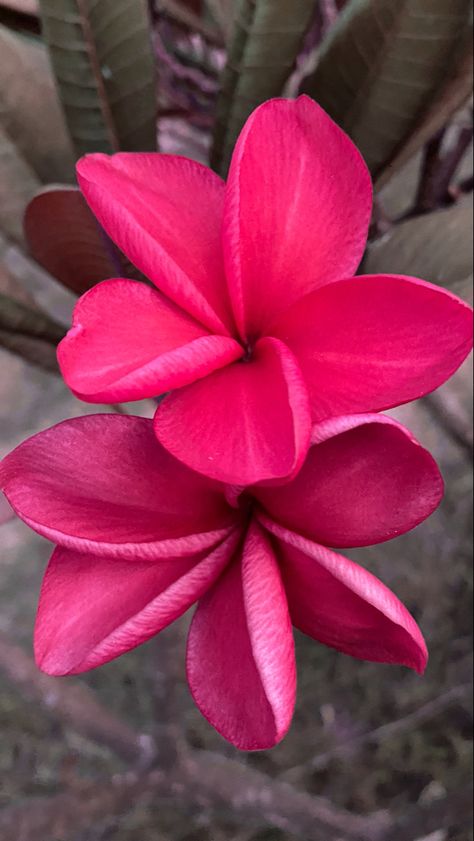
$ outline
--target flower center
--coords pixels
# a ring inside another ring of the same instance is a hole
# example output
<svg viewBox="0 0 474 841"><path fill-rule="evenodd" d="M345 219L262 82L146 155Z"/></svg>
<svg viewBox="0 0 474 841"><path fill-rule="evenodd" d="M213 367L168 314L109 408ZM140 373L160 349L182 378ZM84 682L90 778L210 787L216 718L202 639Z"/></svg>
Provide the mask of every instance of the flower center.
<svg viewBox="0 0 474 841"><path fill-rule="evenodd" d="M244 351L244 355L238 360L243 363L249 363L252 359L254 348L254 344L247 342L243 347Z"/></svg>
<svg viewBox="0 0 474 841"><path fill-rule="evenodd" d="M225 496L228 503L231 507L238 510L244 515L250 512L253 502L251 495L246 492L244 486L231 485L227 485L225 489Z"/></svg>

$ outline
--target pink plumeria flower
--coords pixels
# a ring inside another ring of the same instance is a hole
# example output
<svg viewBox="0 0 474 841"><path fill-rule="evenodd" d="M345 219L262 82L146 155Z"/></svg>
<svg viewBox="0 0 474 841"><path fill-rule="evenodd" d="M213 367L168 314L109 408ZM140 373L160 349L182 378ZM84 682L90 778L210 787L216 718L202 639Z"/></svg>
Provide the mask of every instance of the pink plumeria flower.
<svg viewBox="0 0 474 841"><path fill-rule="evenodd" d="M434 460L403 427L381 414L335 418L316 427L306 462L292 483L254 486L242 493L188 469L157 442L150 419L116 415L93 415L66 421L28 439L0 464L0 485L18 516L39 533L56 543L42 586L35 632L35 653L39 668L51 675L69 675L97 667L150 639L198 601L188 638L187 671L191 692L200 711L227 740L244 750L271 748L283 738L292 719L296 687L292 625L311 637L346 654L371 661L402 664L422 673L427 662L427 650L417 624L393 593L368 571L329 548L377 544L408 531L430 515L442 497L443 483Z"/></svg>
<svg viewBox="0 0 474 841"><path fill-rule="evenodd" d="M222 481L243 485L294 475L306 456L312 423L342 414L377 411L415 399L439 386L458 368L472 345L471 310L451 293L414 278L379 275L353 278L365 248L372 203L370 175L357 149L337 125L308 97L293 100L271 100L256 110L247 122L236 145L227 184L206 167L185 158L159 154L91 154L80 161L77 169L80 186L94 214L113 240L160 291L129 280L115 278L93 288L77 302L72 329L59 348L59 361L65 381L77 396L94 403L129 401L171 392L156 410L155 432L162 445L190 467Z"/></svg>

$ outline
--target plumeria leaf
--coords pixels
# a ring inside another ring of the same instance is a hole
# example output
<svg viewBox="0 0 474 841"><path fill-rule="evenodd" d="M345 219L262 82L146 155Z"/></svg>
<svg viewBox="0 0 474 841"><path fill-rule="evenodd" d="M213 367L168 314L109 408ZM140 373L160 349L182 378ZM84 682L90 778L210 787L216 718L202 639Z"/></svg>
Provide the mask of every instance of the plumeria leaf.
<svg viewBox="0 0 474 841"><path fill-rule="evenodd" d="M454 292L470 302L472 301L472 236L473 214L472 202L470 198L451 208L404 221L395 227L383 238L372 243L369 247L362 269L363 273L394 272L407 275L422 275L432 282L440 285Z"/></svg>
<svg viewBox="0 0 474 841"><path fill-rule="evenodd" d="M74 173L72 147L55 86L47 51L43 45L0 26L0 110L2 127L16 145L24 158L41 180L72 180Z"/></svg>
<svg viewBox="0 0 474 841"><path fill-rule="evenodd" d="M266 100L282 93L282 89L292 70L304 36L314 12L314 4L305 0L238 0L235 13L234 30L229 49L228 63L222 78L222 91L218 105L212 162L213 168L224 174L228 167L232 150L238 135L250 113L260 104Z"/></svg>
<svg viewBox="0 0 474 841"><path fill-rule="evenodd" d="M466 102L472 94L473 82L473 33L471 28L466 37L466 42L460 52L459 59L450 66L448 76L444 85L440 87L429 108L423 112L418 123L406 138L386 167L382 169L377 179L375 186L377 190L381 189L391 178L394 173L399 171L421 148L447 124L449 120Z"/></svg>
<svg viewBox="0 0 474 841"><path fill-rule="evenodd" d="M456 64L470 20L472 0L433 0L429 3L424 0L352 0L345 8L323 46L316 70L303 83L303 91L316 99L344 130L348 132L362 153L375 177L379 176L416 129L424 113L430 109L445 81L447 68Z"/></svg>
<svg viewBox="0 0 474 841"><path fill-rule="evenodd" d="M64 186L52 186L39 191L29 203L24 216L24 233L30 252L36 261L66 287L79 294L84 292L102 280L119 275L134 277L136 273L134 269L130 272L130 265L108 237L94 217L80 191L76 188Z"/></svg>
<svg viewBox="0 0 474 841"><path fill-rule="evenodd" d="M95 151L111 152L120 150L153 150L156 145L156 101L154 60L151 47L147 0L106 0L86 4L78 0L40 0L43 34L48 44L69 129L77 155Z"/></svg>
<svg viewBox="0 0 474 841"><path fill-rule="evenodd" d="M22 220L24 209L28 202L39 187L39 182L35 174L0 124L0 227L7 236L21 242L23 237Z"/></svg>

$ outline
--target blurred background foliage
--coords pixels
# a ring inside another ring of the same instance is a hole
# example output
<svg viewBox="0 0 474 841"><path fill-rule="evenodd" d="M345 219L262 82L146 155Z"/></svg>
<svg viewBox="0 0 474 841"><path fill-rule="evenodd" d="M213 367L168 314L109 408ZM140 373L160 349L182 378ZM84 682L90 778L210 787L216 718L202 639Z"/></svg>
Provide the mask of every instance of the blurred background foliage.
<svg viewBox="0 0 474 841"><path fill-rule="evenodd" d="M121 275L145 281L101 230L75 185L74 162L83 153L152 150L185 155L209 164L225 178L237 134L254 107L270 97L304 92L316 99L356 142L370 167L377 191L370 238L361 271L420 275L472 301L472 1L465 0L0 0L0 347L12 363L2 367L6 409L0 416L3 446L7 449L26 434L66 416L87 410L67 394L56 374L55 346L67 328L75 297L106 277ZM434 655L424 682L403 673L339 659L298 637L301 670L299 704L292 733L275 752L246 758L246 765L362 814L389 808L401 819L411 805L444 803L445 794L458 793L470 772L470 710L465 691L470 678L470 468L472 454L469 367L438 394L399 415L438 456L448 482L447 500L429 525L365 557L423 621ZM9 730L0 753L0 772L5 781L2 806L20 798L54 793L73 782L77 793L84 779L100 779L123 768L113 753L55 719L43 704L36 709L7 685L0 695L0 718ZM175 803L153 803L145 791L121 817L119 806L83 830L59 829L56 834L24 835L25 841L163 841L293 841L292 828L244 829L232 815L214 817L212 809L178 816ZM40 573L36 558L46 559L47 547L12 523L2 526L12 564L4 569L0 631L13 629L16 640L28 645ZM149 699L157 692L147 646L85 678L105 704L141 730L153 729L156 716ZM177 675L176 706L188 746L230 752L191 708L181 668ZM432 828L429 819L417 835L400 835L407 841L465 841L472 837L458 800ZM171 642L172 661L181 662L185 619ZM392 718L403 721L400 729L369 735Z"/></svg>

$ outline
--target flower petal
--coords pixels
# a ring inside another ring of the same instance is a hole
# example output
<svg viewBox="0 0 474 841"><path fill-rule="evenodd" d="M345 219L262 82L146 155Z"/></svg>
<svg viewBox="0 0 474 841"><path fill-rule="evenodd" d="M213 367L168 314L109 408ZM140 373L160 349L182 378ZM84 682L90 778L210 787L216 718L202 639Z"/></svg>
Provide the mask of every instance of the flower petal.
<svg viewBox="0 0 474 841"><path fill-rule="evenodd" d="M224 182L210 170L197 162L182 157L152 153L121 153L111 156L91 153L77 163L78 181L89 206L113 241L122 249L132 262L170 298L213 332L226 333L233 327L225 281L220 237L224 196Z"/></svg>
<svg viewBox="0 0 474 841"><path fill-rule="evenodd" d="M232 160L226 191L223 234L226 271L235 317L242 336L249 337L260 334L274 317L299 298L326 283L354 273L363 255L371 213L372 195L370 176L361 156L349 138L314 101L304 96L294 101L279 99L269 101L258 108L248 120L237 143Z"/></svg>
<svg viewBox="0 0 474 841"><path fill-rule="evenodd" d="M206 552L190 557L164 559L155 563L106 558L58 548L53 553L43 581L35 629L35 655L38 666L46 673L56 675L79 673L99 666L142 644L180 616L212 585L230 559L238 541L239 534L234 530L233 534L210 553Z"/></svg>
<svg viewBox="0 0 474 841"><path fill-rule="evenodd" d="M154 435L152 420L109 414L87 416L65 421L27 440L6 457L0 466L0 485L18 516L39 533L59 544L75 550L103 556L147 559L190 554L214 545L225 536L237 516L226 503L222 491L209 480L190 471L171 456L159 445Z"/></svg>
<svg viewBox="0 0 474 841"><path fill-rule="evenodd" d="M288 344L298 358L310 392L313 421L318 421L332 415L382 410L415 399L435 389L453 374L472 348L472 309L452 293L418 279L399 276L375 275L347 279L330 284L298 302L272 328L272 333Z"/></svg>
<svg viewBox="0 0 474 841"><path fill-rule="evenodd" d="M421 631L411 615L395 595L373 575L352 561L285 529L266 518L265 525L279 540L277 552L285 585L292 620L295 627L317 640L346 654L365 660L403 665L422 673L426 666L428 654Z"/></svg>
<svg viewBox="0 0 474 841"><path fill-rule="evenodd" d="M58 346L58 359L64 379L75 394L90 402L120 402L153 397L175 388L188 384L235 360L244 353L242 347L230 337L210 335L195 321L158 292L142 283L123 279L112 279L99 284L83 295L75 306L72 329Z"/></svg>
<svg viewBox="0 0 474 841"><path fill-rule="evenodd" d="M248 362L238 362L168 396L161 403L155 416L155 431L159 440L172 454L196 471L230 484L246 485L257 481L288 476L298 469L306 454L311 431L307 395L298 367L293 356L281 342L266 337L257 343L252 359Z"/></svg>
<svg viewBox="0 0 474 841"><path fill-rule="evenodd" d="M443 494L443 483L436 462L399 423L383 416L373 415L330 423L320 434L322 443L312 447L300 472L290 484L277 487L257 487L251 490L275 521L323 545L339 547L364 546L382 542L409 531L429 516L439 504ZM317 427L314 436L317 440Z"/></svg>
<svg viewBox="0 0 474 841"><path fill-rule="evenodd" d="M200 602L192 622L188 638L187 667L188 679L195 702L203 714L224 737L241 750L258 750L272 747L282 739L290 725L295 701L296 683L293 638L284 589L276 561L269 540L255 522L250 526L240 560L238 557Z"/></svg>

